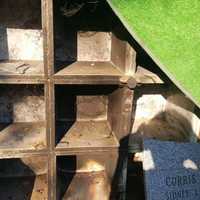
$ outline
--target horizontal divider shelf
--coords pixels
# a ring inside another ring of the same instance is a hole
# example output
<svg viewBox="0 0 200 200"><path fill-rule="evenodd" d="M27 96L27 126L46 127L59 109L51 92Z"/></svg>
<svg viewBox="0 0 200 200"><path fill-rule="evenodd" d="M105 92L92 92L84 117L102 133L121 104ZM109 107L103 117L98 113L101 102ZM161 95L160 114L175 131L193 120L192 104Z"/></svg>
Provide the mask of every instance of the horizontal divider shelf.
<svg viewBox="0 0 200 200"><path fill-rule="evenodd" d="M10 60L6 61L0 61L0 83L40 83L44 82L45 78L44 70L44 66L43 61L27 61Z"/></svg>
<svg viewBox="0 0 200 200"><path fill-rule="evenodd" d="M92 83L99 84L115 84L119 83L119 80L122 75L123 77L123 73L111 62L97 62L77 61L65 67L59 71L54 75L54 78L58 83L60 80L65 83L76 84L94 84Z"/></svg>
<svg viewBox="0 0 200 200"><path fill-rule="evenodd" d="M23 122L19 123L5 124L1 123L0 126L0 154L4 154L9 153L9 154L14 153L26 152L43 150L48 147L46 147L46 131L45 122Z"/></svg>
<svg viewBox="0 0 200 200"><path fill-rule="evenodd" d="M93 121L76 121L70 128L64 136L57 145L56 149L60 150L65 149L72 149L76 150L84 148L85 150L88 149L93 148L91 149L98 148L110 148L114 147L114 148L119 146L118 140L112 132L111 128L108 122L106 121L101 121L97 122Z"/></svg>
<svg viewBox="0 0 200 200"><path fill-rule="evenodd" d="M74 155L87 155L85 154L89 155L94 153L94 151L101 154L102 153L113 152L117 152L121 151L117 146L115 147L95 147L85 148L73 149L75 148L69 149L70 148L57 149L55 146L55 155L57 156ZM123 149L125 150L122 150L122 152L127 152L127 149Z"/></svg>

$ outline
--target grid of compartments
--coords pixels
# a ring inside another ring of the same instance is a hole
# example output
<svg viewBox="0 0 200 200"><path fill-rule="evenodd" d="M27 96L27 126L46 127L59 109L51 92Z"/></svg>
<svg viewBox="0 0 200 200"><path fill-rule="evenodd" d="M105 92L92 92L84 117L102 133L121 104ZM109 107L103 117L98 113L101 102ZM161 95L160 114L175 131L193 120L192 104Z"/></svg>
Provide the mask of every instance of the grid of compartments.
<svg viewBox="0 0 200 200"><path fill-rule="evenodd" d="M42 14L44 10L41 6L45 3L40 0L31 1L23 0L11 1L13 0L2 0L0 3L0 10L1 14L0 21L0 194L1 198L6 200L13 199L19 200L22 199L39 199L43 200L48 199L48 149L49 147L47 138L48 130L46 117L47 105L47 85L45 80L44 51L44 28L42 24Z"/></svg>
<svg viewBox="0 0 200 200"><path fill-rule="evenodd" d="M123 176L126 168L128 135L130 131L133 93L121 80L134 76L136 53L127 41L126 34L122 34L122 26L107 4L103 1L96 6L90 3L84 3L76 14L72 16L65 13L72 7L67 3L72 1L54 0L1 0L0 5L1 16L0 21L0 162L0 195L5 199L29 199L33 200L40 199L84 199L102 200L117 199L118 193L125 192ZM104 17L107 21L101 21ZM98 194L104 194L101 198Z"/></svg>
<svg viewBox="0 0 200 200"><path fill-rule="evenodd" d="M54 82L53 86L54 92L53 96L54 100L54 116L52 119L55 123L53 128L55 132L55 147L56 157L54 161L56 172L55 183L56 181L56 199L84 199L103 200L124 198L125 194L126 171L128 134L130 134L133 93L134 92L125 85L121 84L121 80L134 76L135 72L136 53L127 41L126 34L121 34L122 26L107 4L103 1L94 7L93 3L86 3L82 4L80 10L75 14L67 13L69 9L76 5L65 3L62 1L53 0L54 14L54 66L52 78Z"/></svg>

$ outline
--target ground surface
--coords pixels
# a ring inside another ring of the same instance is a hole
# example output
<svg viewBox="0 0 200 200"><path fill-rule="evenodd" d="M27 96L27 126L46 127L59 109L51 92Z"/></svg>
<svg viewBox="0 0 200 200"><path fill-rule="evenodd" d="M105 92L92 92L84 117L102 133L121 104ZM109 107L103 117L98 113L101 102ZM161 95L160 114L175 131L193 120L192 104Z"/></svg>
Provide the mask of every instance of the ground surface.
<svg viewBox="0 0 200 200"><path fill-rule="evenodd" d="M153 59L174 82L177 85L192 99L196 102L196 103L200 108L200 88L199 90L200 81L200 25L199 21L200 17L200 0L173 0L175 1L167 0L108 0L111 6L124 23L134 37L144 48Z"/></svg>

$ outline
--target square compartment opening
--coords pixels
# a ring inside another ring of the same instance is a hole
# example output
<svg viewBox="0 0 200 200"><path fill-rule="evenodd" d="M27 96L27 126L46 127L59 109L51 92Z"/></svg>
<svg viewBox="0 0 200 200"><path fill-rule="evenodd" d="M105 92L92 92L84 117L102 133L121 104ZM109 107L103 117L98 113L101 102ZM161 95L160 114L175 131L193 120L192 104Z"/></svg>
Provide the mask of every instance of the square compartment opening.
<svg viewBox="0 0 200 200"><path fill-rule="evenodd" d="M45 109L44 86L42 85L0 85L0 139L0 152L9 151L13 151L20 150L18 151L35 150L40 150L46 148L46 126L45 119L46 121L45 113Z"/></svg>
<svg viewBox="0 0 200 200"><path fill-rule="evenodd" d="M117 156L109 151L106 155L98 154L79 155L61 156L57 157L57 200L66 199L78 199L82 200L87 199L91 199L95 200L100 199L106 199L104 200L110 199L112 188L113 181L115 174L115 170L117 163Z"/></svg>
<svg viewBox="0 0 200 200"><path fill-rule="evenodd" d="M80 78L86 76L91 76L96 79L99 76L112 76L111 80L116 77L120 77L127 73L130 75L134 73L135 58L135 51L128 45L127 40L128 35L119 20L114 14L108 4L104 1L87 2L81 1L70 1L54 0L54 52L55 58L54 69L56 78L62 78L67 76L68 79L75 82L74 77ZM99 82L104 81L100 79Z"/></svg>
<svg viewBox="0 0 200 200"><path fill-rule="evenodd" d="M126 103L126 110L131 106L132 102L126 102L123 96L126 96L126 88L121 88L117 86L113 86L73 85L55 85L55 96L56 124L56 149L81 149L86 148L119 147L119 143L123 141L130 131L126 129L128 121L123 120L124 115L120 114L123 112L124 104Z"/></svg>
<svg viewBox="0 0 200 200"><path fill-rule="evenodd" d="M22 75L20 76L29 75L44 75L43 58L43 38L41 10L41 0L28 1L26 0L1 0L0 5L0 11L1 15L0 22L0 76L5 76Z"/></svg>
<svg viewBox="0 0 200 200"><path fill-rule="evenodd" d="M41 199L46 200L48 199L47 192L48 188L47 183L47 161L46 157L42 156L33 156L31 157L27 157L19 159L20 158L12 159L0 159L0 193L1 199L10 200L20 200L24 199L29 200L27 199L36 200Z"/></svg>

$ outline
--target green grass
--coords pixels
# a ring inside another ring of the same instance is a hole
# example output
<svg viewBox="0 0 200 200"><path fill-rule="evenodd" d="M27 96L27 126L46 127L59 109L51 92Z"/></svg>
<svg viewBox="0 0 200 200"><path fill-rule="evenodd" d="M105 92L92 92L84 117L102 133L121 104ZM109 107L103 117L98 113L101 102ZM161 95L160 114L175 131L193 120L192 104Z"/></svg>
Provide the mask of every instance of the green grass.
<svg viewBox="0 0 200 200"><path fill-rule="evenodd" d="M136 38L139 42L144 44L145 48L151 56L157 63L180 88L191 98L196 102L199 107L200 103L200 27L200 0L108 0L117 13L130 31Z"/></svg>

